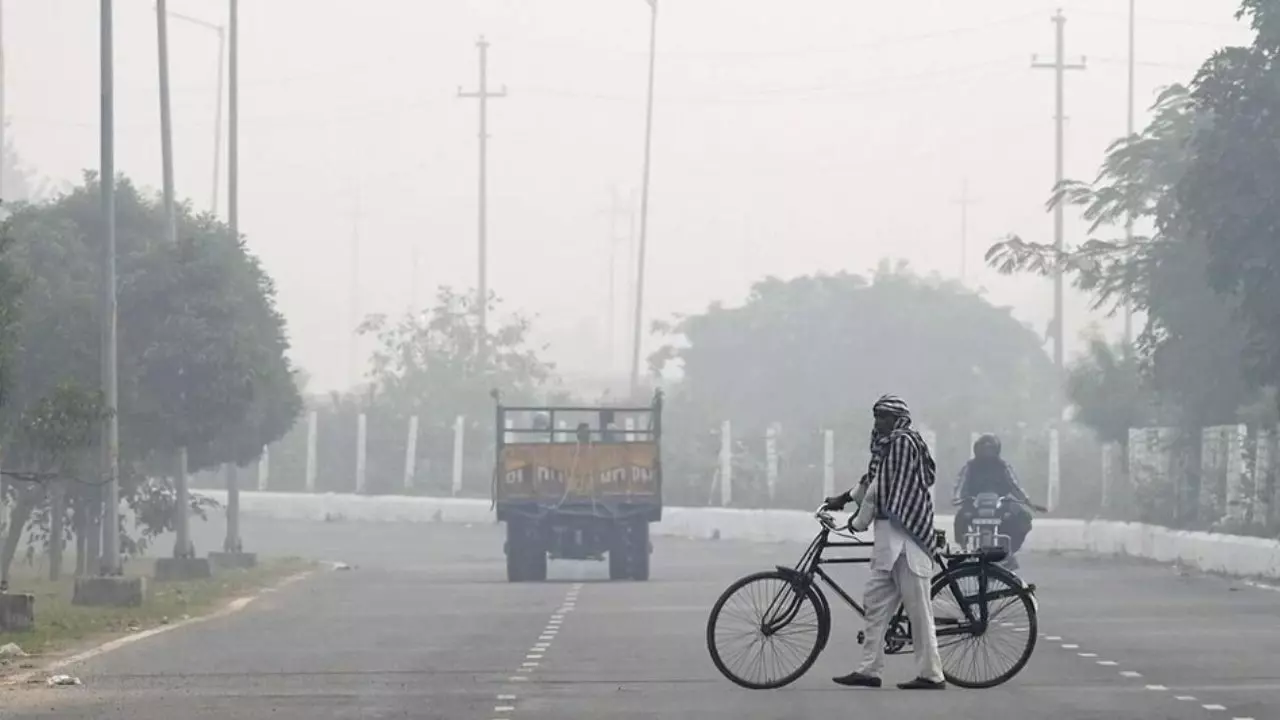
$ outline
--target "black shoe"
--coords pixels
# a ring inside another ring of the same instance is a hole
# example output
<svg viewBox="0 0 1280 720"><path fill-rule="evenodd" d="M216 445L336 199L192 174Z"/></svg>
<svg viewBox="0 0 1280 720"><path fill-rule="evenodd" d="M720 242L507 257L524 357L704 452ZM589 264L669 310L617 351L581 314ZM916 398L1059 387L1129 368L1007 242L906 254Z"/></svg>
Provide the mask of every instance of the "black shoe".
<svg viewBox="0 0 1280 720"><path fill-rule="evenodd" d="M918 677L910 681L897 684L898 689L909 690L923 689L926 690L941 690L945 689L946 685L945 681L933 681Z"/></svg>
<svg viewBox="0 0 1280 720"><path fill-rule="evenodd" d="M866 687L877 688L881 687L882 682L880 678L863 674L858 672L854 672L844 676L833 678L834 682L841 685L855 687Z"/></svg>

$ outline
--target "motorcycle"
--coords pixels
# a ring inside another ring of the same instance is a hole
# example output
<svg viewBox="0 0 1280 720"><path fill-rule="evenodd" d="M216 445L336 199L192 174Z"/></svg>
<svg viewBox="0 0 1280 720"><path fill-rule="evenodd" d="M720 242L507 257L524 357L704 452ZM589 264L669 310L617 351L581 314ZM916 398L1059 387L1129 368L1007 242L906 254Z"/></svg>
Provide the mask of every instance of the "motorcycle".
<svg viewBox="0 0 1280 720"><path fill-rule="evenodd" d="M1012 538L1001 531L1008 504L1016 502L1011 496L1002 496L996 493L980 493L973 497L967 498L964 502L973 510L963 542L966 548L971 551L983 549L1001 548L1010 554L999 564L1011 571L1016 571L1019 567L1016 557L1012 552Z"/></svg>

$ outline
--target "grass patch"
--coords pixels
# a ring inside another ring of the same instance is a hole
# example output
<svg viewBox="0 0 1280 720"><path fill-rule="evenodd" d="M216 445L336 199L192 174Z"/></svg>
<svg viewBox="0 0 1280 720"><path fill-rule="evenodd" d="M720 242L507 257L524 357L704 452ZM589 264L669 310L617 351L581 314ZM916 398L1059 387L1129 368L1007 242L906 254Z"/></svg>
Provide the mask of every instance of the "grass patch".
<svg viewBox="0 0 1280 720"><path fill-rule="evenodd" d="M71 603L75 579L70 573L53 583L33 568L14 566L10 584L11 592L35 595L35 627L30 631L14 633L0 632L0 644L15 643L33 657L53 655L92 641L100 641L201 615L218 608L225 602L270 585L290 575L315 567L315 563L297 558L260 558L257 568L242 570L215 570L212 579L159 583L152 580L154 559L132 559L127 564L125 575L147 577L147 596L142 606L127 608L77 606ZM31 663L14 661L0 671Z"/></svg>

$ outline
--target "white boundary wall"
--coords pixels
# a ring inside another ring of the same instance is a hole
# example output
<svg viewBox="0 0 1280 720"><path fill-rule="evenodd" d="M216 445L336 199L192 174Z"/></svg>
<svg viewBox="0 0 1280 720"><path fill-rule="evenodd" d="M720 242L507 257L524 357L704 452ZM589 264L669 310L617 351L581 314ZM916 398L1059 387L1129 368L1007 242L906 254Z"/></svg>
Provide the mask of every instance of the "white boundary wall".
<svg viewBox="0 0 1280 720"><path fill-rule="evenodd" d="M1238 576L1280 579L1280 541L1209 533L1180 531L1136 523L1038 518L1026 547L1038 551L1080 551L1105 555L1124 555L1164 562L1178 562L1205 571ZM424 497L254 492L240 491L240 508L245 514L276 519L323 521L327 517L366 522L416 522L495 523L495 515L488 500ZM701 539L713 538L768 542L809 541L818 528L810 513L791 510L742 510L736 509L664 507L664 519L653 527L654 534ZM193 490L225 505L226 491ZM938 515L936 525L951 534L953 516Z"/></svg>

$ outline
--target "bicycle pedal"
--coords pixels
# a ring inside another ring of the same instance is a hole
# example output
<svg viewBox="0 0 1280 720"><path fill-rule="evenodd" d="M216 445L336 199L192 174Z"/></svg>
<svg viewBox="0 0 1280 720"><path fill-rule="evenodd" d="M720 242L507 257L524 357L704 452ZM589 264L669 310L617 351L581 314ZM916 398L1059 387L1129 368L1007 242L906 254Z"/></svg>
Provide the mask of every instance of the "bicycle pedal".
<svg viewBox="0 0 1280 720"><path fill-rule="evenodd" d="M859 631L856 638L859 645L863 645L865 642L865 631Z"/></svg>

